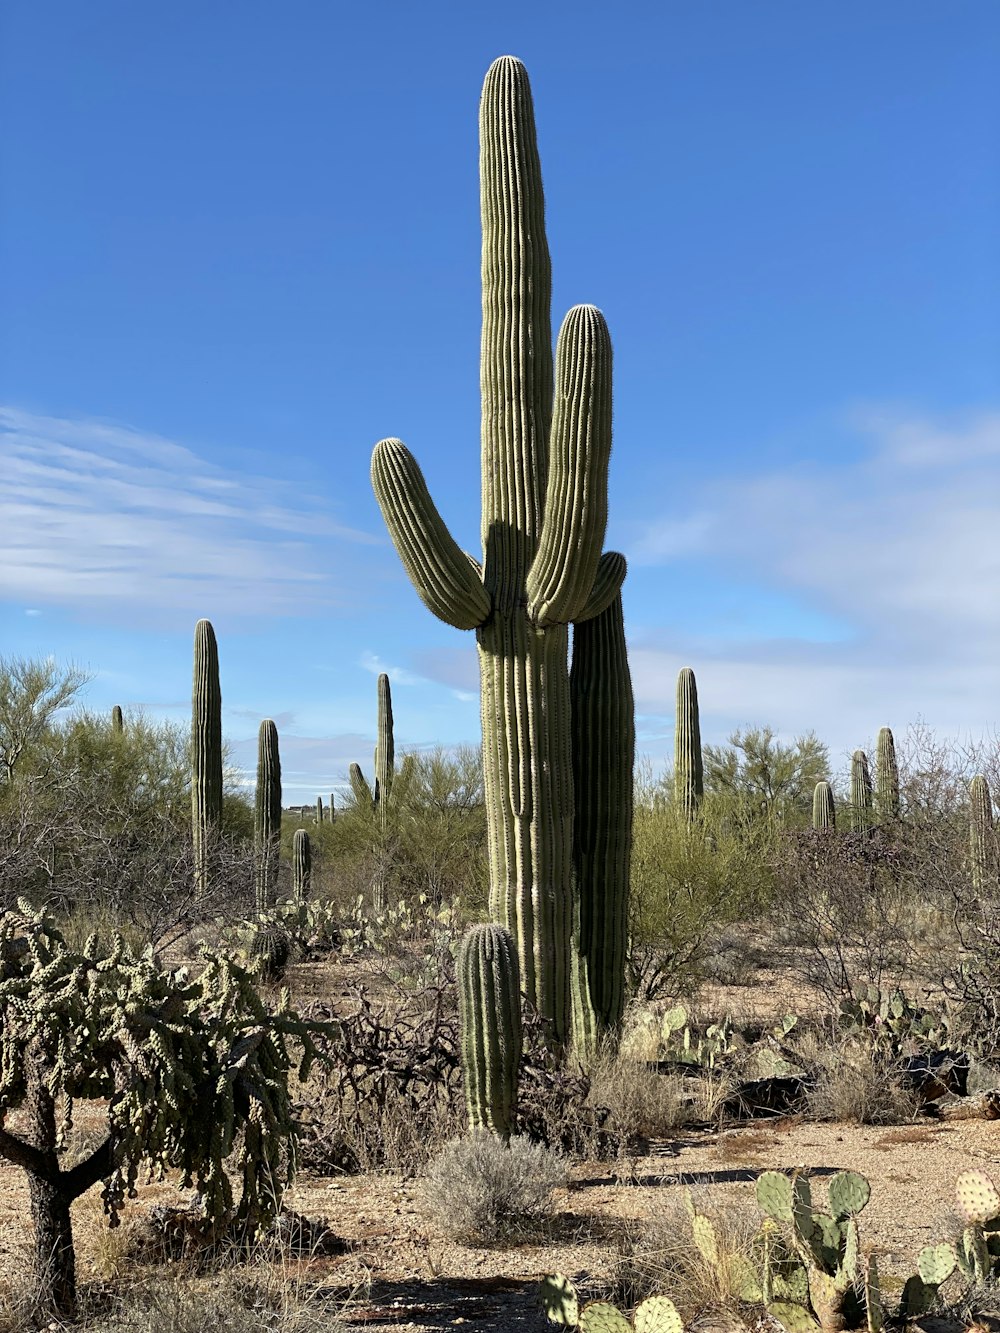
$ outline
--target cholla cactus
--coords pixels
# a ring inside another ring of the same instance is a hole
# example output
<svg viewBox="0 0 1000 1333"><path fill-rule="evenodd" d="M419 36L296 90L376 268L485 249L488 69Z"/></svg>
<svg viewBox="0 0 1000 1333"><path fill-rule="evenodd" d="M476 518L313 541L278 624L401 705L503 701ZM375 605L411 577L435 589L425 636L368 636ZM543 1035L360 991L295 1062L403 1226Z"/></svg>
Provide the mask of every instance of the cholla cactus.
<svg viewBox="0 0 1000 1333"><path fill-rule="evenodd" d="M273 903L275 898L280 845L282 799L281 774L278 733L275 723L269 719L264 719L259 728L255 813L256 880L255 895L257 912L265 912Z"/></svg>
<svg viewBox="0 0 1000 1333"><path fill-rule="evenodd" d="M813 799L813 811L812 820L814 829L834 831L836 827L836 811L833 791L828 781L820 781L815 784Z"/></svg>
<svg viewBox="0 0 1000 1333"><path fill-rule="evenodd" d="M690 822L696 816L703 797L704 788L703 767L697 687L694 672L690 667L684 667L677 678L674 755L674 786L676 803Z"/></svg>
<svg viewBox="0 0 1000 1333"><path fill-rule="evenodd" d="M879 818L884 821L898 819L901 813L899 772L893 734L889 727L884 727L879 730L877 741L875 797L875 806Z"/></svg>
<svg viewBox="0 0 1000 1333"><path fill-rule="evenodd" d="M584 1333L683 1333L683 1322L673 1302L667 1296L657 1295L647 1298L637 1306L632 1320L611 1303L603 1301L590 1302L581 1306L577 1292L571 1281L562 1273L554 1273L543 1279L539 1291L544 1312L550 1322L579 1329Z"/></svg>
<svg viewBox="0 0 1000 1333"><path fill-rule="evenodd" d="M512 1129L517 1090L518 1069L522 1046L520 978L516 949L510 933L499 925L479 925L471 927L461 942L456 965L461 1036L461 1061L470 1129L488 1129L508 1139Z"/></svg>
<svg viewBox="0 0 1000 1333"><path fill-rule="evenodd" d="M399 439L377 443L372 460L372 483L394 544L416 590L427 607L447 624L477 632L481 673L484 780L490 862L490 912L516 939L526 995L561 1040L567 1035L572 908L573 794L568 657L568 627L602 613L620 591L625 564L618 553L601 554L607 518L607 472L611 443L611 344L604 317L593 306L577 306L565 318L557 340L554 390L550 319L551 271L544 226L544 205L531 95L526 72L521 62L507 55L494 62L486 76L480 105L483 313L481 356L482 438L482 562L465 554L447 531L416 462Z"/></svg>
<svg viewBox="0 0 1000 1333"><path fill-rule="evenodd" d="M103 1182L103 1205L113 1226L144 1167L162 1174L180 1168L180 1186L199 1190L209 1220L235 1222L252 1230L274 1216L295 1164L297 1127L289 1090L292 1042L303 1050L298 1076L305 1077L314 1054L312 1034L325 1026L304 1022L286 1006L269 1012L257 994L247 973L231 959L204 950L201 972L166 971L149 950L136 956L119 934L106 944L92 934L81 951L71 949L50 920L24 903L0 917L0 1155L24 1169L29 1178L36 1247L36 1287L40 1306L60 1316L71 1316L75 1302L75 1269L70 1204L94 1184ZM64 1166L75 1103L92 1099L107 1115L105 1136L71 1167ZM236 1202L226 1167L228 1158L243 1184ZM25 1130L5 1127L6 1117L19 1108Z"/></svg>

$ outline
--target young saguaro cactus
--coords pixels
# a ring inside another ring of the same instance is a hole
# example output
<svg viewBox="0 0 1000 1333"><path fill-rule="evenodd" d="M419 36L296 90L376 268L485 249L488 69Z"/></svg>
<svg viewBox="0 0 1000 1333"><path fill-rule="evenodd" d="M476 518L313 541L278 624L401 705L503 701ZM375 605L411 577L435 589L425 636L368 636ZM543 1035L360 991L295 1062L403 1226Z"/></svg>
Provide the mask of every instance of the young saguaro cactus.
<svg viewBox="0 0 1000 1333"><path fill-rule="evenodd" d="M679 672L676 690L674 781L676 802L690 822L696 816L704 793L703 766L697 686L693 669L686 667Z"/></svg>
<svg viewBox="0 0 1000 1333"><path fill-rule="evenodd" d="M255 882L256 907L259 913L272 905L275 899L280 841L282 798L279 741L276 723L266 718L259 727L255 814L255 849L256 853Z"/></svg>
<svg viewBox="0 0 1000 1333"><path fill-rule="evenodd" d="M550 323L551 271L544 227L544 204L530 87L522 62L506 55L493 63L486 76L480 106L483 315L480 376L482 407L482 563L463 552L443 524L414 457L398 439L384 439L374 447L372 484L400 558L424 604L447 624L476 631L481 671L481 704L492 918L507 925L517 942L526 996L562 1039L567 1029L572 892L573 794L568 657L568 627L602 613L620 590L626 563L618 553L601 554L607 516L607 469L611 443L611 343L603 316L593 306L577 306L566 315L557 342L554 390Z"/></svg>
<svg viewBox="0 0 1000 1333"><path fill-rule="evenodd" d="M866 832L871 826L873 803L873 795L872 784L867 756L864 750L858 749L852 754L851 771L851 821L853 830L857 832Z"/></svg>
<svg viewBox="0 0 1000 1333"><path fill-rule="evenodd" d="M878 733L876 761L875 804L879 818L885 821L898 819L901 813L899 771L893 734L890 728L882 727Z"/></svg>
<svg viewBox="0 0 1000 1333"><path fill-rule="evenodd" d="M462 940L456 962L461 1040L461 1061L470 1129L488 1129L507 1138L511 1133L516 1102L518 1070L522 1046L519 964L513 938L503 926L479 925L471 927Z"/></svg>
<svg viewBox="0 0 1000 1333"><path fill-rule="evenodd" d="M200 619L195 629L192 704L192 827L196 887L199 892L206 891L209 875L209 847L212 833L221 826L223 799L223 768L221 696L217 642L213 627L207 619Z"/></svg>
<svg viewBox="0 0 1000 1333"><path fill-rule="evenodd" d="M311 841L307 830L298 828L293 835L292 848L293 894L296 902L303 903L307 901L310 895L312 866Z"/></svg>
<svg viewBox="0 0 1000 1333"><path fill-rule="evenodd" d="M833 792L829 782L825 781L816 782L813 795L813 811L812 820L814 829L821 830L827 829L834 830L836 826L836 812Z"/></svg>
<svg viewBox="0 0 1000 1333"><path fill-rule="evenodd" d="M122 734L124 730L124 726L123 711L119 705L114 705L112 709L112 730L114 734Z"/></svg>
<svg viewBox="0 0 1000 1333"><path fill-rule="evenodd" d="M585 979L599 1028L608 1033L620 1028L624 1007L625 967L627 950L630 859L633 817L634 701L627 656L621 596L617 595L605 612L575 627L571 673L573 781L575 794L574 865L579 906L579 936L576 945L587 966L576 975Z"/></svg>
<svg viewBox="0 0 1000 1333"><path fill-rule="evenodd" d="M970 860L973 885L977 891L981 891L996 877L997 863L997 852L994 828L993 802L988 781L984 775L975 775L970 784Z"/></svg>

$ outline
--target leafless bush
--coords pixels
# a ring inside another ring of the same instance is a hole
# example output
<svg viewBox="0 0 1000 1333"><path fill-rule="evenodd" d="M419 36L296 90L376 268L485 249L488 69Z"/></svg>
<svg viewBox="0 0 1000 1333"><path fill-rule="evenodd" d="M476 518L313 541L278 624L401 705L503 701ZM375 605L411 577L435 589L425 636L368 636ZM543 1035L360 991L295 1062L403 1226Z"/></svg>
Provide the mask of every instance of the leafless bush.
<svg viewBox="0 0 1000 1333"><path fill-rule="evenodd" d="M553 1191L566 1182L566 1161L548 1148L517 1135L506 1143L492 1133L480 1131L467 1137L451 1140L429 1166L424 1185L424 1200L436 1225L449 1237L460 1241L487 1244L523 1238L536 1232L551 1214Z"/></svg>

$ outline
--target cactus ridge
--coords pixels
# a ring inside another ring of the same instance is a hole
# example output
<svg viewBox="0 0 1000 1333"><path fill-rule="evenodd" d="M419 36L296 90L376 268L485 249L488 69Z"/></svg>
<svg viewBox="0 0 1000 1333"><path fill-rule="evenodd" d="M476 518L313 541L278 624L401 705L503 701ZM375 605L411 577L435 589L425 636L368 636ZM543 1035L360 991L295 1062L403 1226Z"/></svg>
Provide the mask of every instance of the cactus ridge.
<svg viewBox="0 0 1000 1333"><path fill-rule="evenodd" d="M461 1061L470 1129L487 1129L508 1138L512 1130L516 1101L518 1069L522 1045L519 966L513 939L504 927L493 925L472 926L461 941L456 962L461 1040Z"/></svg>
<svg viewBox="0 0 1000 1333"><path fill-rule="evenodd" d="M490 863L490 916L510 928L517 945L525 993L561 1042L569 1026L574 796L568 651L568 625L599 616L611 606L624 578L624 560L601 552L607 516L607 468L611 442L612 351L604 317L592 306L573 307L561 325L553 364L550 321L551 267L545 235L544 202L530 86L522 62L505 55L490 65L480 103L480 191L482 226L481 451L482 468L481 563L464 554L448 533L414 459L398 439L379 441L372 459L372 483L398 554L424 604L448 624L477 631L481 675L484 781Z"/></svg>
<svg viewBox="0 0 1000 1333"><path fill-rule="evenodd" d="M197 621L194 642L194 662L192 696L192 833L196 889L201 893L207 890L209 877L209 849L212 833L221 826L223 801L223 764L220 680L217 642L213 627L207 619Z"/></svg>
<svg viewBox="0 0 1000 1333"><path fill-rule="evenodd" d="M676 689L675 739L674 750L674 786L676 803L690 821L695 817L702 801L704 790L703 765L697 685L693 669L686 667L679 672Z"/></svg>

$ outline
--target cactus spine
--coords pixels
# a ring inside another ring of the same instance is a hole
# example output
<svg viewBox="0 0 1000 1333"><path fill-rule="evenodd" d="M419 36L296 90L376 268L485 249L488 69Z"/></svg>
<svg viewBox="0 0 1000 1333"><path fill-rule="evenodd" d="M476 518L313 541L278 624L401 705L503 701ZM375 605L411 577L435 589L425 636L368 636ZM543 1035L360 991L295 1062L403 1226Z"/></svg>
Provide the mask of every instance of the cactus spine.
<svg viewBox="0 0 1000 1333"><path fill-rule="evenodd" d="M260 725L258 743L258 759L256 789L255 822L256 875L255 892L257 911L263 911L273 904L275 899L279 854L282 792L278 734L275 722L266 718Z"/></svg>
<svg viewBox="0 0 1000 1333"><path fill-rule="evenodd" d="M818 830L827 829L834 830L836 826L836 815L834 798L832 789L828 781L820 781L815 784L813 799L813 827Z"/></svg>
<svg viewBox="0 0 1000 1333"><path fill-rule="evenodd" d="M221 826L223 797L223 765L220 680L217 643L213 627L207 619L200 619L195 629L192 704L192 825L196 891L204 892L208 886L209 870L209 851L212 835Z"/></svg>
<svg viewBox="0 0 1000 1333"><path fill-rule="evenodd" d="M689 666L680 671L677 679L674 760L674 777L675 801L690 823L697 814L704 792L703 767L697 687L694 672Z"/></svg>
<svg viewBox="0 0 1000 1333"><path fill-rule="evenodd" d="M621 596L617 595L605 612L575 627L571 675L573 778L576 809L574 828L574 867L579 905L579 953L586 962L586 977L591 1003L600 1028L611 1033L620 1027L625 1001L625 967L628 942L629 873L633 815L634 702L626 648Z"/></svg>
<svg viewBox="0 0 1000 1333"><path fill-rule="evenodd" d="M993 807L990 788L986 776L975 775L970 784L971 817L970 822L970 859L973 884L977 891L983 891L996 876L996 849Z"/></svg>
<svg viewBox="0 0 1000 1333"><path fill-rule="evenodd" d="M513 938L505 928L495 925L472 926L463 938L457 956L457 970L462 1067L470 1129L488 1129L507 1138L511 1133L516 1100L518 1069L522 1048L519 965Z"/></svg>
<svg viewBox="0 0 1000 1333"><path fill-rule="evenodd" d="M310 837L306 829L297 829L293 835L292 848L293 895L296 902L304 904L310 897L312 861Z"/></svg>
<svg viewBox="0 0 1000 1333"><path fill-rule="evenodd" d="M875 797L878 816L884 821L898 819L901 814L899 772L893 734L890 728L884 727L879 730L877 741Z"/></svg>
<svg viewBox="0 0 1000 1333"><path fill-rule="evenodd" d="M510 928L518 946L524 988L529 999L562 1039L567 1031L572 893L573 796L567 627L604 611L619 590L625 571L622 556L601 552L607 514L607 467L611 441L611 345L603 315L591 306L576 307L567 314L557 341L555 394L549 317L551 273L544 228L544 203L527 71L517 59L505 56L492 63L485 80L480 106L483 315L481 351L483 564L466 555L452 539L432 501L417 463L399 439L382 440L374 449L372 483L400 558L425 605L448 624L477 632L480 661L484 768L491 884L490 915Z"/></svg>
<svg viewBox="0 0 1000 1333"><path fill-rule="evenodd" d="M114 705L112 709L112 730L114 734L122 734L124 729L123 711L119 705Z"/></svg>
<svg viewBox="0 0 1000 1333"><path fill-rule="evenodd" d="M864 750L858 749L852 754L851 773L851 815L852 829L857 832L864 832L870 829L873 809L873 791L867 756Z"/></svg>

